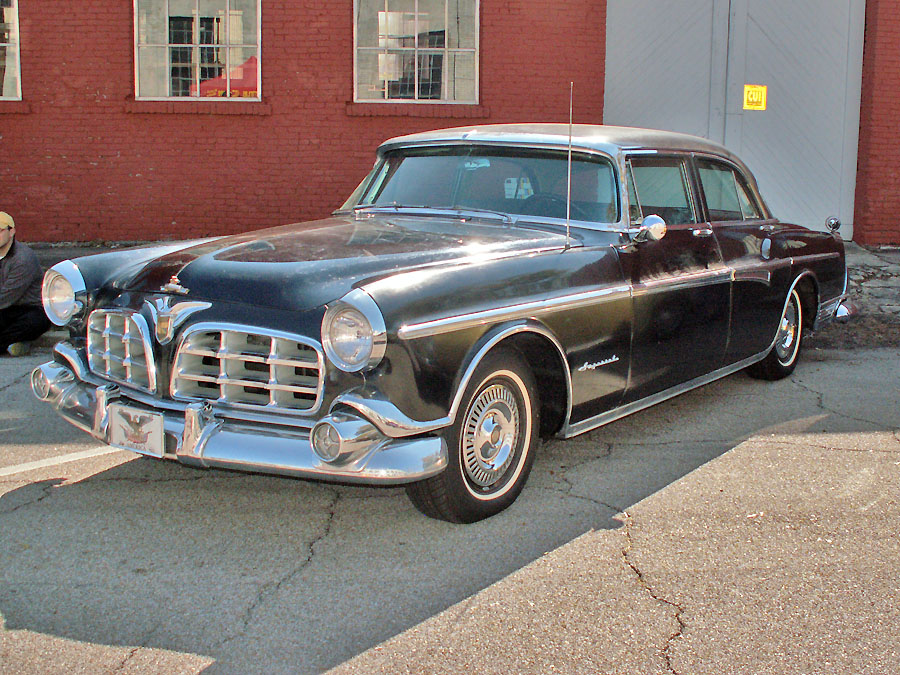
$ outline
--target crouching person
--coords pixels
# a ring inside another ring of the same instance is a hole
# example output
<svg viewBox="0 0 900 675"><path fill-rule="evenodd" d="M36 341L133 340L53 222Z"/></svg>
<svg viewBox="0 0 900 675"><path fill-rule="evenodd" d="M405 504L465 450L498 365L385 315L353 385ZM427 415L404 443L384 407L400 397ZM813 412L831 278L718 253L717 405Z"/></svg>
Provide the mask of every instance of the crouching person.
<svg viewBox="0 0 900 675"><path fill-rule="evenodd" d="M15 224L13 218L0 210L0 354L8 353L13 356L26 355L30 350L30 343L49 329L51 324L42 307L41 292L43 273L36 255L28 246L15 240Z"/></svg>

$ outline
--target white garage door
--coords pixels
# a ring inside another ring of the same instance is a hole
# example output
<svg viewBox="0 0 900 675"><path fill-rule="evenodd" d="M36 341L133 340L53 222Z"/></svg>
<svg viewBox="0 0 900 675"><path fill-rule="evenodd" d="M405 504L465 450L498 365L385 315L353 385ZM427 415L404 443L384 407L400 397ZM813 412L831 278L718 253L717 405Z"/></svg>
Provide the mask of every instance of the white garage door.
<svg viewBox="0 0 900 675"><path fill-rule="evenodd" d="M822 230L829 215L841 217L843 237L851 237L856 172L865 0L675 0L608 0L607 47L604 123L653 127L693 133L721 142L741 156L756 174L769 205L779 218ZM744 110L744 84L767 86L766 110Z"/></svg>

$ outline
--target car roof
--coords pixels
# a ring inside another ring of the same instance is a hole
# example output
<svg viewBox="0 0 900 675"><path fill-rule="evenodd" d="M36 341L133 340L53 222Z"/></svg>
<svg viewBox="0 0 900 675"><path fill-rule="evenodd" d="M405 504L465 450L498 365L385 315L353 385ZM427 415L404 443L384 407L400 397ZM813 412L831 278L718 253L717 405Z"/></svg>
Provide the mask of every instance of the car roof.
<svg viewBox="0 0 900 675"><path fill-rule="evenodd" d="M633 127L575 124L570 128L573 149L600 151L612 156L631 150L689 151L708 153L725 157L741 164L737 157L721 145L700 137L674 132ZM379 154L396 148L422 145L463 143L513 145L530 145L566 148L569 143L569 124L502 124L471 126L436 130L396 137L386 141L379 147Z"/></svg>

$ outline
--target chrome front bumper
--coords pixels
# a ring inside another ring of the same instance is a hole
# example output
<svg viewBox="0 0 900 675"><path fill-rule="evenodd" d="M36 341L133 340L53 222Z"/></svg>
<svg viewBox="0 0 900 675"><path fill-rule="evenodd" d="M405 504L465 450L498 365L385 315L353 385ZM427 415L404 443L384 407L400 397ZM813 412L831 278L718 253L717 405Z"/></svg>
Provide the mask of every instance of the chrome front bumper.
<svg viewBox="0 0 900 675"><path fill-rule="evenodd" d="M275 474L328 481L380 485L398 485L419 481L439 473L447 466L448 454L444 441L438 436L399 438L388 437L362 417L342 412L329 415L319 422L328 422L341 433L347 452L342 452L332 461L325 461L313 450L310 429L219 416L208 403L195 403L176 409L162 409L124 398L117 385L93 384L82 379L86 372L75 350L63 343L55 350L67 363L52 361L37 367L32 374L32 389L39 399L49 402L64 419L106 444L110 444L109 405L115 402L126 403L130 408L163 414L164 421L165 451L162 457L195 466Z"/></svg>

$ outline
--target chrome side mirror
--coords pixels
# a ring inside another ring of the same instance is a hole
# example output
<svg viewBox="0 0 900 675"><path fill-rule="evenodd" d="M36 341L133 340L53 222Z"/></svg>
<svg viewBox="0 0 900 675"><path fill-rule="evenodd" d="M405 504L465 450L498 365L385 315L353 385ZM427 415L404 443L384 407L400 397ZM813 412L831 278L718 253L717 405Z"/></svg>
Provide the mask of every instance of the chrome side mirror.
<svg viewBox="0 0 900 675"><path fill-rule="evenodd" d="M830 232L835 233L840 229L842 224L839 218L833 216L826 219L826 227Z"/></svg>
<svg viewBox="0 0 900 675"><path fill-rule="evenodd" d="M639 231L634 235L633 240L636 243L641 243L649 241L653 242L661 240L665 235L667 231L667 226L663 218L655 214L652 214L645 217L641 223Z"/></svg>

